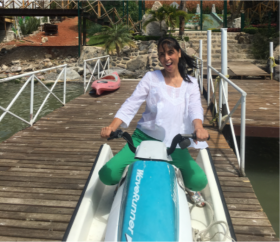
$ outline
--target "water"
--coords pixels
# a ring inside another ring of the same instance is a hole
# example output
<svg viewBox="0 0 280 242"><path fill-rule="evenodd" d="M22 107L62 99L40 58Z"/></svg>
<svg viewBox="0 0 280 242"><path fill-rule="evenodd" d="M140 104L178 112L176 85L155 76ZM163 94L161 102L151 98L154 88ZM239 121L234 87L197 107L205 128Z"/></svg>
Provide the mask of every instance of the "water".
<svg viewBox="0 0 280 242"><path fill-rule="evenodd" d="M17 132L29 126L29 125L7 113L6 115L0 124L0 142L1 142L7 139ZM10 111L24 119L28 121L30 120L30 84L28 84L22 93L13 105ZM23 85L23 83L16 83L13 81L4 83L0 83L0 106L6 108L13 99L17 93ZM34 117L48 93L46 89L39 83L34 84ZM73 99L83 94L83 83L70 83L68 82L66 86L66 103ZM38 117L36 121L43 117L49 113L62 106L62 104L51 94L49 98L45 104ZM53 92L55 93L60 100L63 100L63 83L58 83L55 87ZM0 115L4 112L0 109Z"/></svg>
<svg viewBox="0 0 280 242"><path fill-rule="evenodd" d="M273 138L265 138L247 137L246 140L245 171L246 175L250 180L254 190L264 211L267 215L273 227L277 237L279 238L279 139Z"/></svg>

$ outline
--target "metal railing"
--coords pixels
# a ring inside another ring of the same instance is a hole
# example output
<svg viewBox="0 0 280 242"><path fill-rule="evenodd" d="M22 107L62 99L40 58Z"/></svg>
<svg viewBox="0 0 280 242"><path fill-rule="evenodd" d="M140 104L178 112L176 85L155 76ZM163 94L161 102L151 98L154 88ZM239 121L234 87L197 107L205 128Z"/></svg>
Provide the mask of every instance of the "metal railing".
<svg viewBox="0 0 280 242"><path fill-rule="evenodd" d="M203 91L203 67L202 50L202 40L199 40L199 57L195 56L196 55L192 56L196 59L196 64L197 68L194 68L193 71L195 78L197 78L198 82L200 86L200 91L202 95Z"/></svg>
<svg viewBox="0 0 280 242"><path fill-rule="evenodd" d="M221 65L222 69L222 73L217 70L211 66L211 30L207 30L207 99L208 107L211 103L212 98L213 107L216 114L218 114L218 123L219 131L222 131L228 121L229 123L237 158L240 169L241 175L245 177L245 139L246 105L246 97L247 93L240 88L238 86L228 79L227 72L227 29L221 29L221 49L222 61ZM240 145L240 152L239 150L234 129L233 125L232 116L241 103L241 118ZM230 85L241 94L240 98L232 109L230 110L228 102L228 84ZM214 85L212 75L212 70L216 73L218 77L217 77ZM216 95L217 87L219 83L218 92L219 90L219 98L217 101Z"/></svg>
<svg viewBox="0 0 280 242"><path fill-rule="evenodd" d="M2 79L1 78L0 83L6 82L24 77L28 77L24 84L20 89L8 106L5 108L1 106L0 107L1 110L4 111L0 117L0 122L1 122L7 113L11 115L32 126L34 123L45 104L47 100L51 94L63 105L65 105L66 101L66 72L67 64L64 65L62 65L45 69L28 73L7 78ZM22 118L10 111L11 108L20 95L29 83L31 84L30 106L30 121L28 121ZM35 115L33 115L34 109L34 81L38 81L40 83L45 87L48 92L48 93ZM45 72L51 70L57 69L59 68L63 68L59 74L56 80L50 89L35 75L38 73ZM62 75L63 73L63 80L64 84L63 93L63 101L58 98L53 92L54 89L58 81Z"/></svg>
<svg viewBox="0 0 280 242"><path fill-rule="evenodd" d="M105 69L108 68L107 70L109 71L110 65L109 67L110 61L110 55L105 55L107 56L98 57L90 59L84 60L84 93L86 93L90 83L93 81L102 77L106 74L108 74ZM93 69L91 68L93 67L86 62L92 61L96 60L97 60L95 64L94 65ZM91 75L88 81L87 80L87 69L88 69ZM102 66L101 59L105 59L106 57L106 61L103 67L103 64ZM100 71L100 66L103 69L101 70ZM95 73L97 76L96 78L94 75ZM97 67L97 71L96 69ZM95 80L92 80L93 79Z"/></svg>

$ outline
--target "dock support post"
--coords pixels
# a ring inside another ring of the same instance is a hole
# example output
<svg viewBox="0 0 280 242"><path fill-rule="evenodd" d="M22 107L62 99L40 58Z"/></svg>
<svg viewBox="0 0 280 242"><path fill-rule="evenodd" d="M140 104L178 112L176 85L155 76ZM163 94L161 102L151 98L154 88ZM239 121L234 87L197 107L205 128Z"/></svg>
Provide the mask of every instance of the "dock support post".
<svg viewBox="0 0 280 242"><path fill-rule="evenodd" d="M33 120L34 122L33 118L33 114L34 98L34 75L33 73L31 80L31 92L30 96L31 94L30 101L30 123L31 127L33 124Z"/></svg>
<svg viewBox="0 0 280 242"><path fill-rule="evenodd" d="M245 138L246 130L245 132L246 127L245 123L246 117L246 95L242 94L241 101L241 122L240 139L240 162L241 160L240 168L241 176L245 176L246 175L245 172Z"/></svg>
<svg viewBox="0 0 280 242"><path fill-rule="evenodd" d="M221 73L226 76L228 75L227 66L228 59L227 54L227 28L221 28ZM226 101L227 98L228 101L228 83L222 79L223 84L224 86L226 99L225 99L222 95L223 100L222 101L223 105L222 106L222 116L226 115L227 114ZM221 88L220 91L222 91Z"/></svg>
<svg viewBox="0 0 280 242"><path fill-rule="evenodd" d="M200 90L202 95L203 91L203 64L202 57L202 53L203 49L202 51L203 45L202 47L203 41L201 40L199 40L199 58L201 59L200 62Z"/></svg>
<svg viewBox="0 0 280 242"><path fill-rule="evenodd" d="M270 42L270 68L271 80L273 76L273 56L274 58L273 53L273 42Z"/></svg>
<svg viewBox="0 0 280 242"><path fill-rule="evenodd" d="M65 66L63 72L64 70L63 76L64 74L64 84L63 99L63 103L65 106L66 102L66 70L67 66Z"/></svg>
<svg viewBox="0 0 280 242"><path fill-rule="evenodd" d="M212 70L208 67L211 66L211 30L207 30L207 103L209 107L210 103L210 84L211 72Z"/></svg>
<svg viewBox="0 0 280 242"><path fill-rule="evenodd" d="M87 86L86 82L86 78L87 70L86 62L84 59L84 74L83 72L84 78L84 93L86 93L86 86Z"/></svg>

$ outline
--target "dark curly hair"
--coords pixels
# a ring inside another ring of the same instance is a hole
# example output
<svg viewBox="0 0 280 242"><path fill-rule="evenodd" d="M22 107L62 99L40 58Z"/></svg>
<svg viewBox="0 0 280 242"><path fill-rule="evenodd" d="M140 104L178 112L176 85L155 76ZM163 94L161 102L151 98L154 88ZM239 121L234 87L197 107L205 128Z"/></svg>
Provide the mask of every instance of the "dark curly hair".
<svg viewBox="0 0 280 242"><path fill-rule="evenodd" d="M160 39L159 39L157 47L159 51L159 47L161 46L164 49L163 47L166 43L169 48L173 48L177 50L179 52L180 49L181 51L181 56L179 59L178 67L179 71L180 74L184 81L188 82L192 82L191 81L186 72L186 65L191 68L197 68L196 64L195 63L195 59L186 54L182 49L179 44L177 40L171 37L169 37L167 36Z"/></svg>

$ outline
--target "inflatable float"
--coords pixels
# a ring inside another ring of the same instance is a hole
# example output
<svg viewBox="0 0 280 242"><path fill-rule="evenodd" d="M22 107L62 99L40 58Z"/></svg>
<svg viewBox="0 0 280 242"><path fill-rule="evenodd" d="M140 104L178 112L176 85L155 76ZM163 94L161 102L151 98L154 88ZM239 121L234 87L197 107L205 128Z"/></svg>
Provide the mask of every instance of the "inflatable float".
<svg viewBox="0 0 280 242"><path fill-rule="evenodd" d="M207 176L208 184L201 192L206 202L206 207L200 208L189 202L186 195L180 170L167 162L172 159L170 155L179 143L181 148L186 148L190 143L189 137L196 139L194 135L178 135L174 137L171 148L167 149L163 143L158 141L143 141L136 149L133 145L132 139L128 133L119 130L110 136L114 138L123 137L128 143L131 150L139 160L126 167L121 180L119 184L114 186L106 186L99 180L98 172L105 163L114 156L109 145L105 144L101 146L84 189L64 236L63 241L229 241L236 240L232 225L211 157L209 150L205 149L200 150L196 160L204 170Z"/></svg>
<svg viewBox="0 0 280 242"><path fill-rule="evenodd" d="M121 81L119 77L117 72L114 72L110 74L105 76L100 79L94 81L91 86L92 87L92 91L91 89L90 94L95 94L100 95L105 91L113 91L119 88L120 86Z"/></svg>

